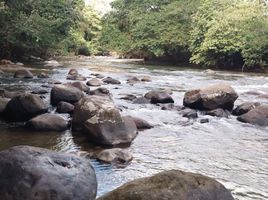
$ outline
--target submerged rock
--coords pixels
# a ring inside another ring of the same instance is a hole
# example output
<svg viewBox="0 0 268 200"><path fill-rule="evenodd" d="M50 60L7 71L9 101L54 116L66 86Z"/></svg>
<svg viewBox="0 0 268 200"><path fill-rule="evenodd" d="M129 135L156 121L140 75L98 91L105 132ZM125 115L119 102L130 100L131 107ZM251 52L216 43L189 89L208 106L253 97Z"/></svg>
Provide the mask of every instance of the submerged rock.
<svg viewBox="0 0 268 200"><path fill-rule="evenodd" d="M97 189L97 182L95 173L90 161L74 155L59 153L44 149L27 146L17 146L0 152L0 196L2 200L80 200L95 200Z"/></svg>
<svg viewBox="0 0 268 200"><path fill-rule="evenodd" d="M149 104L150 102L150 100L144 97L138 97L134 99L133 102L135 104Z"/></svg>
<svg viewBox="0 0 268 200"><path fill-rule="evenodd" d="M105 96L110 96L111 95L109 90L107 88L101 87L99 88L98 88L94 90L89 92L90 95Z"/></svg>
<svg viewBox="0 0 268 200"><path fill-rule="evenodd" d="M130 162L133 158L132 154L126 150L118 148L113 148L115 149L109 149L101 151L97 156L97 159L102 162L109 163L126 163Z"/></svg>
<svg viewBox="0 0 268 200"><path fill-rule="evenodd" d="M72 122L72 126L74 130L78 130L84 132L88 135L90 139L99 144L106 145L111 145L128 144L132 142L137 135L137 130L136 126L134 122L131 118L127 117L122 117L119 111L115 106L113 102L107 97L98 96L94 95L95 96L91 96L83 98L76 104L73 116Z"/></svg>
<svg viewBox="0 0 268 200"><path fill-rule="evenodd" d="M55 106L56 105L60 102L63 101L70 103L72 103L72 104L77 102L81 99L83 95L82 91L73 86L69 85L56 85L52 88L51 93L51 104Z"/></svg>
<svg viewBox="0 0 268 200"><path fill-rule="evenodd" d="M49 78L49 75L43 72L36 77L40 78Z"/></svg>
<svg viewBox="0 0 268 200"><path fill-rule="evenodd" d="M69 124L63 117L59 116L60 115L46 113L33 118L27 122L26 126L31 129L38 131L64 131L68 129L69 125Z"/></svg>
<svg viewBox="0 0 268 200"><path fill-rule="evenodd" d="M184 109L179 112L183 117L190 119L193 119L198 118L198 114L196 110L191 109L187 108Z"/></svg>
<svg viewBox="0 0 268 200"><path fill-rule="evenodd" d="M177 170L173 170L160 173L150 177L138 179L127 183L102 197L98 198L98 200L234 200L230 192L220 183L213 179L203 175L185 172Z"/></svg>
<svg viewBox="0 0 268 200"><path fill-rule="evenodd" d="M268 126L268 105L261 105L257 107L242 115L237 118L240 121L245 123L249 123L255 125L264 126Z"/></svg>
<svg viewBox="0 0 268 200"><path fill-rule="evenodd" d="M23 78L32 79L33 77L33 75L29 70L25 69L21 69L17 70L14 74L14 78Z"/></svg>
<svg viewBox="0 0 268 200"><path fill-rule="evenodd" d="M47 112L48 108L43 101L38 95L32 94L24 94L26 95L21 95L17 97L12 98L8 103L3 113L4 119L15 122L21 122L26 121L40 114Z"/></svg>
<svg viewBox="0 0 268 200"><path fill-rule="evenodd" d="M260 103L256 102L245 102L247 103L243 103L235 108L232 113L234 115L239 116L246 113L255 108L258 106L260 106Z"/></svg>
<svg viewBox="0 0 268 200"><path fill-rule="evenodd" d="M235 100L238 98L238 94L235 91L230 85L226 84L217 84L203 88L189 91L185 93L183 102L184 106L195 109L202 110L212 110L218 108L226 109L228 110L232 110L234 105Z"/></svg>

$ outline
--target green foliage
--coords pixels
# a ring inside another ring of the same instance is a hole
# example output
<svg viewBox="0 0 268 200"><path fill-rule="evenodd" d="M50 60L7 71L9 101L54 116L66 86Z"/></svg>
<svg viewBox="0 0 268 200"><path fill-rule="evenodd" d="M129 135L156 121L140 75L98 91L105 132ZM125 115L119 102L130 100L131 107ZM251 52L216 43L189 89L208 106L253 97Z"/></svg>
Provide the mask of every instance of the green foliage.
<svg viewBox="0 0 268 200"><path fill-rule="evenodd" d="M265 55L265 51L267 51L268 41L268 19L267 12L268 8L266 4L260 1L228 0L205 0L203 4L199 9L193 20L193 29L191 33L191 43L190 48L192 52L192 56L191 61L197 64L211 65L228 66L246 65L247 66L260 66L264 67L267 63L268 59Z"/></svg>
<svg viewBox="0 0 268 200"><path fill-rule="evenodd" d="M78 52L79 46L91 46L86 42L93 42L97 29L94 20L98 18L91 9L85 6L83 0L74 0L70 1L62 0L26 0L22 1L18 0L6 0L4 1L0 1L0 28L0 49L1 47L0 57L10 57L19 58L24 55L33 55L44 56L48 54L59 53L65 53L70 51L74 51Z"/></svg>

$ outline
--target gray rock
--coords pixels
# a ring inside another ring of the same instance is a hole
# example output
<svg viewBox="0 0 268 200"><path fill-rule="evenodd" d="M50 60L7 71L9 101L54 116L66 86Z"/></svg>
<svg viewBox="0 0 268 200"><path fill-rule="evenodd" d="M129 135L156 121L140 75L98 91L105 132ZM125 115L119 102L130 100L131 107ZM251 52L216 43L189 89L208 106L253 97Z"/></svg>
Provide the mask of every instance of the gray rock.
<svg viewBox="0 0 268 200"><path fill-rule="evenodd" d="M218 108L226 109L228 110L232 110L234 105L235 100L238 98L238 95L230 85L226 84L216 84L211 86L199 89L189 91L185 93L183 102L184 106L195 109L202 110L212 110Z"/></svg>
<svg viewBox="0 0 268 200"><path fill-rule="evenodd" d="M98 80L100 79L94 78L90 80L87 82L88 87L89 86L97 87L102 85L103 84L102 81Z"/></svg>
<svg viewBox="0 0 268 200"><path fill-rule="evenodd" d="M25 94L25 92L19 91L14 91L0 90L0 96L6 98L12 98Z"/></svg>
<svg viewBox="0 0 268 200"><path fill-rule="evenodd" d="M78 102L83 96L83 92L75 87L68 85L56 85L52 88L51 93L51 104L55 106L56 105L60 102L63 101L70 103L73 103L71 104Z"/></svg>
<svg viewBox="0 0 268 200"><path fill-rule="evenodd" d="M121 99L129 101L132 101L136 99L137 97L136 96L131 94L127 94L126 96L119 98Z"/></svg>
<svg viewBox="0 0 268 200"><path fill-rule="evenodd" d="M36 77L40 78L49 78L49 75L43 72Z"/></svg>
<svg viewBox="0 0 268 200"><path fill-rule="evenodd" d="M198 114L197 111L196 111L192 109L187 108L182 110L179 112L183 117L190 119L194 119L198 118Z"/></svg>
<svg viewBox="0 0 268 200"><path fill-rule="evenodd" d="M144 97L151 100L149 101L153 104L162 103L162 104L169 103L174 103L174 100L172 98L168 93L169 92L163 91L158 91L154 90L156 91L151 91L147 93L146 93Z"/></svg>
<svg viewBox="0 0 268 200"><path fill-rule="evenodd" d="M32 118L40 114L47 112L48 108L43 101L38 95L32 94L24 94L26 95L21 95L13 98L9 101L3 113L4 119L9 120L7 121L20 122L27 121Z"/></svg>
<svg viewBox="0 0 268 200"><path fill-rule="evenodd" d="M142 130L154 128L153 127L151 124L144 120L140 118L136 117L128 116L131 117L134 122L135 123L138 130Z"/></svg>
<svg viewBox="0 0 268 200"><path fill-rule="evenodd" d="M132 103L137 104L149 104L150 102L150 100L144 97L138 97L132 101L134 102Z"/></svg>
<svg viewBox="0 0 268 200"><path fill-rule="evenodd" d="M109 90L107 88L101 87L99 88L98 88L94 90L89 92L90 95L105 96L110 96L111 95Z"/></svg>
<svg viewBox="0 0 268 200"><path fill-rule="evenodd" d="M95 200L97 189L97 182L95 173L90 161L74 155L59 153L44 149L26 146L17 146L0 152L0 192L1 200Z"/></svg>
<svg viewBox="0 0 268 200"><path fill-rule="evenodd" d="M219 108L217 109L215 109L210 111L206 111L205 114L208 115L218 117L224 118L228 118L229 117L231 113L227 110L226 110Z"/></svg>
<svg viewBox="0 0 268 200"><path fill-rule="evenodd" d="M102 162L109 163L126 163L130 162L133 158L132 154L130 153L126 150L118 148L113 148L115 149L109 149L101 151L97 156L97 159Z"/></svg>
<svg viewBox="0 0 268 200"><path fill-rule="evenodd" d="M70 69L68 73L68 75L78 75L79 74L77 69Z"/></svg>
<svg viewBox="0 0 268 200"><path fill-rule="evenodd" d="M82 91L87 93L88 91L89 93L90 89L85 83L79 81L75 81L77 82L67 83L67 85L72 85L72 86L77 88Z"/></svg>
<svg viewBox="0 0 268 200"><path fill-rule="evenodd" d="M95 96L91 96L83 98L75 105L75 108L72 121L72 126L74 130L81 131L87 134L90 139L99 144L106 145L110 145L129 144L134 140L137 135L137 130L136 126L134 122L131 118L127 117L122 117L119 111L115 106L113 102L107 97L98 96L94 95Z"/></svg>
<svg viewBox="0 0 268 200"><path fill-rule="evenodd" d="M237 106L233 111L232 114L238 116L239 116L246 113L255 108L258 106L260 106L260 103L256 102L245 102L247 103L242 103L242 104Z"/></svg>
<svg viewBox="0 0 268 200"><path fill-rule="evenodd" d="M25 69L21 69L17 70L14 74L14 78L23 78L32 79L33 77L33 75L29 70Z"/></svg>
<svg viewBox="0 0 268 200"><path fill-rule="evenodd" d="M109 77L106 78L102 80L104 83L111 84L121 84L121 82L113 78Z"/></svg>
<svg viewBox="0 0 268 200"><path fill-rule="evenodd" d="M234 200L230 192L220 183L213 179L199 174L189 173L177 170L173 170L169 171L166 171L155 175L151 177L138 179L127 183L102 197L98 198L98 200Z"/></svg>
<svg viewBox="0 0 268 200"><path fill-rule="evenodd" d="M72 114L74 110L74 105L70 104L71 103L61 101L61 102L58 103L57 106L56 112L61 113L67 113Z"/></svg>
<svg viewBox="0 0 268 200"><path fill-rule="evenodd" d="M64 131L68 129L69 125L69 124L63 117L59 116L60 115L46 113L33 118L26 123L26 126L31 129L38 131Z"/></svg>
<svg viewBox="0 0 268 200"><path fill-rule="evenodd" d="M9 98L0 98L0 114L2 114L5 109L7 105L10 100Z"/></svg>
<svg viewBox="0 0 268 200"><path fill-rule="evenodd" d="M261 105L257 107L242 115L237 118L239 121L252 124L255 125L264 126L268 126L268 105Z"/></svg>

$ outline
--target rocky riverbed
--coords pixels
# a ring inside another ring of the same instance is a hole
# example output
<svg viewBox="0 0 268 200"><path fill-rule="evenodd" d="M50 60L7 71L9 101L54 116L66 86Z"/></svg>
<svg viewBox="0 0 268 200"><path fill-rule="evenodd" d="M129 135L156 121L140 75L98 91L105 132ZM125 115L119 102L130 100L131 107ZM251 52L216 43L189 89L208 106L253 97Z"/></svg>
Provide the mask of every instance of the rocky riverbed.
<svg viewBox="0 0 268 200"><path fill-rule="evenodd" d="M137 64L115 59L101 57L99 58L63 58L59 63L52 61L40 64L34 64L24 65L28 69L23 71L23 66L15 70L15 74L10 68L5 73L5 67L0 68L4 70L0 79L3 110L0 135L0 149L3 150L13 146L22 145L29 145L47 148L57 151L71 153L90 158L95 169L98 180L98 197L129 181L137 178L144 177L166 170L176 169L200 173L215 178L231 191L236 199L268 199L267 186L268 170L267 147L268 131L267 127L268 77L263 75L193 70L182 68L149 66ZM118 145L124 151L102 152L108 145ZM97 99L87 99L88 95L98 95ZM107 136L111 132L115 132L115 137ZM97 129L98 135L91 134ZM137 124L138 131L133 124ZM183 104L188 107L184 109ZM78 102L75 106L71 105ZM47 112L51 114L42 114Z"/></svg>

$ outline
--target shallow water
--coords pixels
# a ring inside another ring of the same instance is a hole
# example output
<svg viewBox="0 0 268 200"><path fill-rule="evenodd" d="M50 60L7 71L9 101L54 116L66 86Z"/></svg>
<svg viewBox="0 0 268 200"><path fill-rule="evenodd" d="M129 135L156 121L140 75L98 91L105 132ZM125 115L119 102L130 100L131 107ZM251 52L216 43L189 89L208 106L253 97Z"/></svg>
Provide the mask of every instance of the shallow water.
<svg viewBox="0 0 268 200"><path fill-rule="evenodd" d="M254 126L238 122L234 117L223 119L205 116L211 120L206 124L201 124L197 121L188 121L175 111L163 111L160 107L153 105L138 105L119 99L126 94L144 95L150 89L172 89L175 104L182 105L183 96L185 91L215 83L224 82L231 84L239 94L239 99L235 102L238 104L247 101L255 101L268 103L268 98L260 98L260 94L268 94L268 77L256 74L246 74L230 72L219 72L214 76L205 75L201 70L172 67L138 65L134 63L126 63L124 59L98 58L71 58L62 60L66 67L51 70L52 79L67 82L66 77L69 67L76 67L83 76L90 77L90 73L99 73L116 78L122 82L121 86L106 85L113 95L116 105L122 109L123 114L135 116L142 118L153 124L155 128L141 132L128 149L133 154L134 158L130 165L122 167L106 165L92 160L98 179L98 195L101 195L119 186L128 181L138 178L148 176L167 169L178 169L201 173L215 178L231 190L236 199L243 200L268 200L268 128ZM84 136L67 131L62 133L32 133L25 131L17 125L8 125L1 121L0 126L0 150L13 146L24 144L47 148L62 152L95 151L101 149L89 143ZM48 80L22 80L14 79L10 76L0 78L1 88L6 88L14 90L31 90L45 84ZM153 81L148 83L138 83L133 86L128 85L126 81L129 76L138 76L149 75ZM48 94L45 100L49 104ZM40 66L33 66L39 69Z"/></svg>

